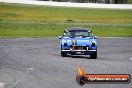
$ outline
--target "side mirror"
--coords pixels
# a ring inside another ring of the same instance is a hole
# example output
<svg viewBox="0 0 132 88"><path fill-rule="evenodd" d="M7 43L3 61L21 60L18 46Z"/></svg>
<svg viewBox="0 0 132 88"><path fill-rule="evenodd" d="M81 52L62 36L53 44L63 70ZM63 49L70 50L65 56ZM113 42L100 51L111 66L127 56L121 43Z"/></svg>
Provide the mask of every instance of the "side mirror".
<svg viewBox="0 0 132 88"><path fill-rule="evenodd" d="M57 37L60 39L61 39L64 37L62 36Z"/></svg>

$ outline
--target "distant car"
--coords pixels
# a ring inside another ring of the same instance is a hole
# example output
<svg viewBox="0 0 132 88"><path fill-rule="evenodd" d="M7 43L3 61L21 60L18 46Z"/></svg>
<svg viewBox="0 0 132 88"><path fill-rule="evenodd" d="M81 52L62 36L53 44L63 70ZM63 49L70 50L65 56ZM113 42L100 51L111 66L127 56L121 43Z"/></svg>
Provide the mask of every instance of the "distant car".
<svg viewBox="0 0 132 88"><path fill-rule="evenodd" d="M96 59L97 57L97 40L96 42L97 37L95 36L93 36L92 32L88 29L87 28L73 27L72 28L68 28L64 30L64 34L63 36L59 36L60 41L61 45L60 43L61 53L61 54L64 58L65 56L66 58L67 54L76 55L90 55L91 60L92 59Z"/></svg>

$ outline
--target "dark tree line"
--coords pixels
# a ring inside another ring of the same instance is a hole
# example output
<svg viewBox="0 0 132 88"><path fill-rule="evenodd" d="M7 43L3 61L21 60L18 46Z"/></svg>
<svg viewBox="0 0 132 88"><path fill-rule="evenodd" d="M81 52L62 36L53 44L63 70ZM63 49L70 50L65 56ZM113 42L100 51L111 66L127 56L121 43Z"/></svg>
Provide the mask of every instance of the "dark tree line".
<svg viewBox="0 0 132 88"><path fill-rule="evenodd" d="M127 0L113 0L115 4L120 4L127 3Z"/></svg>
<svg viewBox="0 0 132 88"><path fill-rule="evenodd" d="M102 3L111 4L109 3L118 4L123 4L127 3L128 0L39 0L42 1L52 1L65 2L72 2L85 3Z"/></svg>
<svg viewBox="0 0 132 88"><path fill-rule="evenodd" d="M105 0L105 3L109 4L110 3L119 4L123 4L127 3L127 0Z"/></svg>

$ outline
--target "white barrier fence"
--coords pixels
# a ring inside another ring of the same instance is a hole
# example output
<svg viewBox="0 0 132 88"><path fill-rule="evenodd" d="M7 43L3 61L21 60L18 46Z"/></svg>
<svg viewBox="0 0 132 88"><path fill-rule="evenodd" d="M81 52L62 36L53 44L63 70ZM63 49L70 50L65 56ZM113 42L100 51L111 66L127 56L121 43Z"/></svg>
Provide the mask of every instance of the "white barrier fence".
<svg viewBox="0 0 132 88"><path fill-rule="evenodd" d="M53 6L68 7L72 7L87 8L98 8L113 9L132 9L132 4L105 4L91 3L79 3L65 2L59 2L47 1L43 1L29 0L0 0L0 2L12 3L16 3L29 4L42 5Z"/></svg>

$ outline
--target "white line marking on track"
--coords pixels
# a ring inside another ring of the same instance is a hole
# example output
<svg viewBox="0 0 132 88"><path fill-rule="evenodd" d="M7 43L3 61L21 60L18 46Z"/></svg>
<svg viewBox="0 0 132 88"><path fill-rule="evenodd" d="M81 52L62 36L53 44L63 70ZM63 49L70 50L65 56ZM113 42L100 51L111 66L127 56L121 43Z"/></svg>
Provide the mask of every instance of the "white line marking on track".
<svg viewBox="0 0 132 88"><path fill-rule="evenodd" d="M130 57L131 62L132 61L132 57Z"/></svg>
<svg viewBox="0 0 132 88"><path fill-rule="evenodd" d="M35 69L31 67L32 68L27 68L27 70L31 71Z"/></svg>
<svg viewBox="0 0 132 88"><path fill-rule="evenodd" d="M4 88L5 84L1 82L0 83L0 88Z"/></svg>

